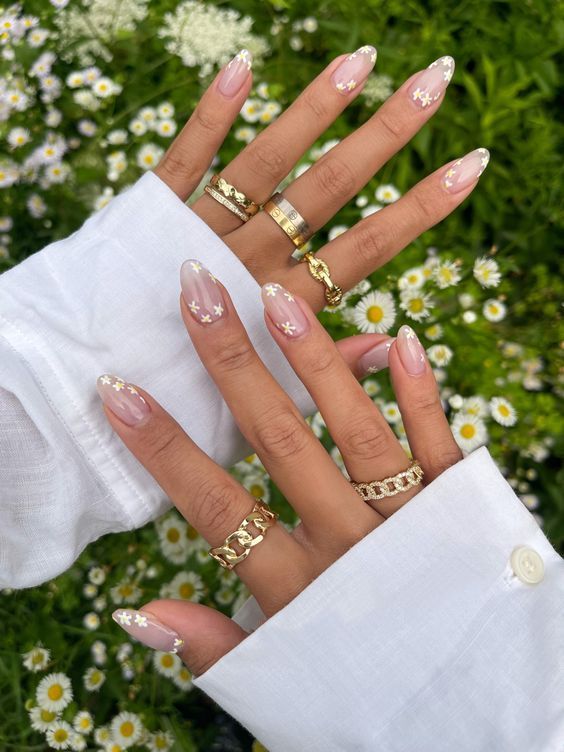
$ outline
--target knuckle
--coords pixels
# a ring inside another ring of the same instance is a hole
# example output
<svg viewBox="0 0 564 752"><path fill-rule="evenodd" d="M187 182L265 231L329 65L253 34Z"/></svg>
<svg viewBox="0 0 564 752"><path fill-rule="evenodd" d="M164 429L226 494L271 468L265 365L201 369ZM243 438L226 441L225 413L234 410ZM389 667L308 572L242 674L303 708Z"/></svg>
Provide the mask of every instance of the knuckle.
<svg viewBox="0 0 564 752"><path fill-rule="evenodd" d="M435 417L443 418L444 412L436 389L431 392L422 391L411 395L409 410L414 417L421 419L428 420Z"/></svg>
<svg viewBox="0 0 564 752"><path fill-rule="evenodd" d="M286 171L287 162L281 143L276 143L272 140L267 141L261 138L251 144L247 149L245 155L246 161L249 168L254 174L279 179Z"/></svg>
<svg viewBox="0 0 564 752"><path fill-rule="evenodd" d="M345 430L342 439L342 445L346 450L347 455L353 456L359 459L366 460L372 460L380 457L390 448L390 438L385 424L368 417L363 417L359 419L351 421L351 426Z"/></svg>
<svg viewBox="0 0 564 752"><path fill-rule="evenodd" d="M311 174L316 183L317 188L326 196L330 198L347 199L354 193L355 183L354 175L350 167L345 163L333 156L319 161L316 166L312 169Z"/></svg>
<svg viewBox="0 0 564 752"><path fill-rule="evenodd" d="M237 494L237 487L227 479L206 478L194 484L192 508L196 527L204 531L209 530L217 531L220 536L233 517L233 500Z"/></svg>
<svg viewBox="0 0 564 752"><path fill-rule="evenodd" d="M460 461L462 457L461 452L454 442L449 440L435 443L427 449L427 456L424 463L428 478L425 480L429 481L437 477L445 471Z"/></svg>
<svg viewBox="0 0 564 752"><path fill-rule="evenodd" d="M309 431L298 414L288 407L277 406L277 408L265 413L255 426L255 448L258 454L277 460L281 460L301 453L307 445L309 437Z"/></svg>
<svg viewBox="0 0 564 752"><path fill-rule="evenodd" d="M202 131L207 134L216 134L224 128L224 121L219 117L217 115L215 111L211 111L199 105L195 110L193 116L195 122Z"/></svg>
<svg viewBox="0 0 564 752"><path fill-rule="evenodd" d="M150 430L140 432L138 439L138 445L145 463L154 470L161 468L169 469L181 463L184 455L184 445L183 438L177 427L167 422L155 426L152 421Z"/></svg>
<svg viewBox="0 0 564 752"><path fill-rule="evenodd" d="M231 372L243 370L249 367L254 362L255 354L250 344L243 338L238 336L236 337L226 337L221 341L221 345L214 354L213 358L216 365L224 372Z"/></svg>
<svg viewBox="0 0 564 752"><path fill-rule="evenodd" d="M332 347L321 347L313 351L308 353L307 361L304 365L304 372L308 374L308 379L312 378L317 381L333 375L336 371L338 364L338 360L337 351Z"/></svg>
<svg viewBox="0 0 564 752"><path fill-rule="evenodd" d="M434 213L434 205L425 192L417 189L412 192L411 197L412 205L414 212L423 223L428 224Z"/></svg>
<svg viewBox="0 0 564 752"><path fill-rule="evenodd" d="M313 117L317 120L323 121L327 120L328 114L327 106L321 96L311 89L307 89L303 94L303 102Z"/></svg>
<svg viewBox="0 0 564 752"><path fill-rule="evenodd" d="M173 146L162 158L155 171L167 182L167 178L174 179L181 179L185 181L190 181L195 180L200 171L199 165L194 164L183 151L179 146Z"/></svg>
<svg viewBox="0 0 564 752"><path fill-rule="evenodd" d="M372 268L375 264L379 265L386 256L386 252L389 242L386 234L369 223L365 224L361 222L351 233L351 238L353 246L352 251L353 258L358 258L364 265L368 265Z"/></svg>
<svg viewBox="0 0 564 752"><path fill-rule="evenodd" d="M395 140L402 140L406 135L406 118L403 118L399 113L394 112L394 108L388 108L384 107L379 112L377 116L377 122L385 132L387 136Z"/></svg>

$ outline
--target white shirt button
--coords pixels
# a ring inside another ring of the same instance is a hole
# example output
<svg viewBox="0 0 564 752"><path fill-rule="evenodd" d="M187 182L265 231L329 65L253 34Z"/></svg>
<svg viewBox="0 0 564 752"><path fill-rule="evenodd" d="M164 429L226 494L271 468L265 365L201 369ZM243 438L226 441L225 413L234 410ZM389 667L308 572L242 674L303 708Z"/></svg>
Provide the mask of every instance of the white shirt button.
<svg viewBox="0 0 564 752"><path fill-rule="evenodd" d="M540 555L533 549L526 546L519 546L513 550L510 559L511 566L518 579L524 583L534 585L542 581L544 577L544 564Z"/></svg>

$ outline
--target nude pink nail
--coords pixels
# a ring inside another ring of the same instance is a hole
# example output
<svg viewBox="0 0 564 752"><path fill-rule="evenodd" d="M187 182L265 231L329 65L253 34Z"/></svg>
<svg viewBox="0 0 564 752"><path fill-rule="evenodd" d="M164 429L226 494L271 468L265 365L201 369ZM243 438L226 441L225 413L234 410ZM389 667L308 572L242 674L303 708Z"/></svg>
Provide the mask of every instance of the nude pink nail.
<svg viewBox="0 0 564 752"><path fill-rule="evenodd" d="M243 49L226 65L218 82L218 88L221 94L229 98L234 97L239 91L246 80L252 65L252 55L247 49Z"/></svg>
<svg viewBox="0 0 564 752"><path fill-rule="evenodd" d="M441 180L442 185L449 193L454 194L465 189L473 183L482 175L488 164L490 157L489 151L484 148L478 148L453 163L445 172Z"/></svg>
<svg viewBox="0 0 564 752"><path fill-rule="evenodd" d="M410 326L403 325L398 332L396 340L396 345L401 362L403 366L409 375L416 376L420 375L425 372L427 360L425 350L416 335L414 331Z"/></svg>
<svg viewBox="0 0 564 752"><path fill-rule="evenodd" d="M282 331L285 335L292 338L296 338L306 333L310 328L309 323L307 318L292 294L286 290L278 283L268 283L263 285L261 293L263 302L268 315L278 329Z"/></svg>
<svg viewBox="0 0 564 752"><path fill-rule="evenodd" d="M119 418L128 426L136 425L151 413L150 406L133 385L118 377L108 374L104 374L97 379L97 390L104 404Z"/></svg>
<svg viewBox="0 0 564 752"><path fill-rule="evenodd" d="M332 74L332 82L338 92L345 95L351 92L364 82L373 68L375 64L377 56L377 51L372 45L366 45L361 47L346 57Z"/></svg>
<svg viewBox="0 0 564 752"><path fill-rule="evenodd" d="M184 300L194 319L204 325L211 324L226 315L225 301L221 289L212 273L208 270L196 259L189 259L183 263L180 272L181 287Z"/></svg>
<svg viewBox="0 0 564 752"><path fill-rule="evenodd" d="M371 374L376 373L388 367L388 359L389 351L395 338L389 338L389 339L376 345L361 356L359 360L359 366L363 374Z"/></svg>
<svg viewBox="0 0 564 752"><path fill-rule="evenodd" d="M440 98L450 82L455 68L455 64L454 59L450 56L443 56L431 64L415 78L409 90L409 96L416 106L423 109L430 106Z"/></svg>
<svg viewBox="0 0 564 752"><path fill-rule="evenodd" d="M184 646L184 641L179 636L177 632L165 625L148 612L131 609L118 609L111 614L114 621L129 634L147 646L153 649L166 652L176 653Z"/></svg>

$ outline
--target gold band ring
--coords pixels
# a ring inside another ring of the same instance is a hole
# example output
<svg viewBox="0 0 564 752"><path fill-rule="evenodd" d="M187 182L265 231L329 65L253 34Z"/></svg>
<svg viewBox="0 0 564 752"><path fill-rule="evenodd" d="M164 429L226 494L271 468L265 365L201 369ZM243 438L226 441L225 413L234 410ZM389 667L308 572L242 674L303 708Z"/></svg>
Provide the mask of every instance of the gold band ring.
<svg viewBox="0 0 564 752"><path fill-rule="evenodd" d="M391 497L416 486L421 483L424 475L422 468L417 460L412 460L408 469L397 474L379 481L374 481L367 483L359 483L351 480L351 484L364 501L375 500L380 500L387 497Z"/></svg>
<svg viewBox="0 0 564 752"><path fill-rule="evenodd" d="M204 189L209 195L232 212L244 222L246 222L251 218L244 211L222 194L210 185L208 183Z"/></svg>
<svg viewBox="0 0 564 752"><path fill-rule="evenodd" d="M279 193L275 193L263 206L263 210L267 212L276 222L291 240L297 248L303 247L311 236L310 227L301 215L290 202Z"/></svg>
<svg viewBox="0 0 564 752"><path fill-rule="evenodd" d="M239 206L249 218L255 215L259 210L260 206L248 198L243 192L239 191L218 174L214 174L211 179L209 184L225 197Z"/></svg>
<svg viewBox="0 0 564 752"><path fill-rule="evenodd" d="M306 252L299 261L308 263L309 273L317 280L322 282L325 287L325 298L329 306L337 306L341 302L343 294L342 289L333 283L330 276L330 271L328 266L325 261L309 252Z"/></svg>
<svg viewBox="0 0 564 752"><path fill-rule="evenodd" d="M209 554L224 568L231 570L250 554L251 548L263 541L268 528L276 524L279 515L270 509L260 498L255 504L252 511L245 517L236 530L227 537L222 545L209 550ZM251 523L261 532L253 538L247 528ZM238 553L233 546L234 541L238 543L243 549L242 553Z"/></svg>

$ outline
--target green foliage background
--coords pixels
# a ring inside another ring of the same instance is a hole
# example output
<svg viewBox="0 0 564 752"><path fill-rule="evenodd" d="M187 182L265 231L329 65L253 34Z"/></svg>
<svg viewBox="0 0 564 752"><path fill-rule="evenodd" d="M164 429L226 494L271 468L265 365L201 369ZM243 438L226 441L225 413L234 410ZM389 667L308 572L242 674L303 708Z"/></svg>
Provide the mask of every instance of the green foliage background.
<svg viewBox="0 0 564 752"><path fill-rule="evenodd" d="M533 468L537 476L530 489L540 497L545 530L556 546L564 540L563 472L558 462L562 447L562 421L557 400L562 381L562 330L559 315L563 290L560 260L564 214L561 191L563 123L556 67L563 55L564 15L561 1L404 0L265 2L234 0L227 6L254 17L253 32L267 38L272 50L255 73L255 81L267 81L271 97L286 106L334 56L373 43L379 51L376 73L390 75L396 88L409 75L445 53L456 57L456 72L439 113L383 169L365 194L381 183L394 183L402 192L443 163L482 145L491 150L491 162L478 188L461 209L409 247L397 260L370 277L374 287L390 286L402 271L423 261L429 245L470 266L474 258L494 248L505 278L496 293L504 296L510 313L499 325L484 321L472 328L463 326L455 297L445 299L440 319L457 358L449 368L449 381L461 395L501 393L494 380L507 368L497 346L501 340L521 343L529 356L543 357L543 390L530 393L513 384L501 390L517 407L521 422L513 429L492 428L490 450L514 478ZM22 668L20 653L41 640L52 652L55 670L65 671L79 683L93 639L103 639L109 647L108 680L100 693L84 700L102 723L124 707L142 713L149 727L170 729L177 738L174 750L250 750L252 740L196 690L186 695L145 667L144 649L135 647L136 676L129 690L112 658L123 638L106 614L97 634L84 629L81 618L89 608L81 593L88 567L94 562L108 567L110 585L116 583L139 558L159 569L157 584L143 581L143 603L158 594L158 585L177 571L161 558L152 525L141 531L107 538L92 545L72 571L37 589L0 595L0 617L3 626L0 644L0 750L44 750L43 736L31 731L24 706L38 682ZM174 103L179 125L188 117L204 89L196 71L166 52L155 32L165 13L177 5L170 0L155 0L134 33L121 33L110 43L114 61L104 70L125 88L106 111L91 116L99 122L99 133L75 157L73 182L49 188L47 216L31 222L25 212L26 185L0 191L0 214L15 217L14 242L8 267L52 241L72 233L90 213L93 199L107 182L99 142L110 129L125 126L138 107L168 99ZM343 137L372 114L361 96L328 131L326 138ZM552 449L545 460L535 463L523 450L536 435L553 437ZM298 33L304 48L291 49L292 21L313 15L319 24L314 34ZM213 605L218 573L214 564L193 564L208 589L204 601ZM60 131L76 136L75 121L84 115L69 99ZM321 316L336 338L354 332L351 326L327 313ZM351 225L358 220L359 210L351 205L343 209L334 222ZM241 143L230 137L220 153L223 165L241 149ZM50 14L44 0L29 1L24 11L44 17ZM272 501L289 522L293 519L274 487ZM140 172L133 163L122 182L132 182ZM268 34L274 21L287 17L276 36ZM38 50L27 50L31 64ZM71 69L61 64L62 78Z"/></svg>

